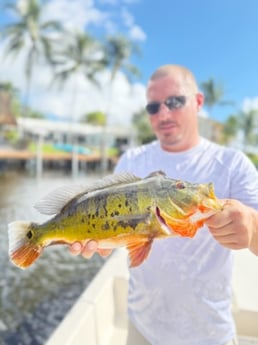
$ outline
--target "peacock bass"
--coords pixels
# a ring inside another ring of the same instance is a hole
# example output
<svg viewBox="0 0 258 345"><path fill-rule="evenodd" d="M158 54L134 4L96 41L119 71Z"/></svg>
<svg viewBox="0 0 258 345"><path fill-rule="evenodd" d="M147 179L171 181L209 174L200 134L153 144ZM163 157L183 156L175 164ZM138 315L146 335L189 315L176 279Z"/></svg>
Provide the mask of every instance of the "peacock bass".
<svg viewBox="0 0 258 345"><path fill-rule="evenodd" d="M40 255L45 247L57 244L71 244L78 241L82 242L92 239L97 241L100 248L115 248L124 246L128 249L131 267L138 266L147 258L154 240L177 236L193 237L198 229L203 226L204 220L222 209L222 205L215 195L213 184L195 184L169 178L162 172L155 172L144 178L140 178L128 173L117 174L111 175L89 186L75 185L59 188L48 195L35 205L36 209L44 214L52 215L52 218L41 224L32 222L16 221L9 224L9 255L12 262L20 268L25 268L31 265Z"/></svg>

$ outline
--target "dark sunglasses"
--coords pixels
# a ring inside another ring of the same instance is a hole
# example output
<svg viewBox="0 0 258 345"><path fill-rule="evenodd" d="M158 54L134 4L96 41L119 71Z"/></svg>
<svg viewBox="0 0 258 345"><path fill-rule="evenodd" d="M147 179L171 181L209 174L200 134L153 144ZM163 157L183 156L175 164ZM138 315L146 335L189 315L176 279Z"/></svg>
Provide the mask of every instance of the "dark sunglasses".
<svg viewBox="0 0 258 345"><path fill-rule="evenodd" d="M185 105L186 101L186 97L184 96L170 96L163 102L152 102L148 104L147 105L145 109L150 115L154 115L158 113L160 109L161 104L165 104L169 110L177 109L181 108Z"/></svg>

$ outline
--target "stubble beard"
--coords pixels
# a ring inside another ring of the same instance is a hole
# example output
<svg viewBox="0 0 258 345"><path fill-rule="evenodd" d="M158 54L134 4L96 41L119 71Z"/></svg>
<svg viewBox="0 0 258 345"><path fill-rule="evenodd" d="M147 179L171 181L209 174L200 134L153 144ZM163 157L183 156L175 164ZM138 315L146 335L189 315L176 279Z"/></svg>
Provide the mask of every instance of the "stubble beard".
<svg viewBox="0 0 258 345"><path fill-rule="evenodd" d="M174 151L172 150L177 150L178 144L180 144L181 143L183 138L182 134L178 133L179 134L174 135L170 133L164 133L160 135L159 134L158 138L161 144L161 147L165 149L165 150L169 150Z"/></svg>

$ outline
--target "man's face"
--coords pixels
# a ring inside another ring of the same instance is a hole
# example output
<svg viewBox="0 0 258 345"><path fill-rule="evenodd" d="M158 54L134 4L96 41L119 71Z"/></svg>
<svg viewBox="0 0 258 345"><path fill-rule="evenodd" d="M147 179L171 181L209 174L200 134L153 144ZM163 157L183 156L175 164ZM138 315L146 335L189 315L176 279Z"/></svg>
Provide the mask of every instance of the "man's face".
<svg viewBox="0 0 258 345"><path fill-rule="evenodd" d="M198 121L197 119L198 113L203 103L203 95L199 93L195 94L189 90L180 78L175 78L170 76L166 76L149 82L147 89L147 98L148 104L154 102L165 102L169 105L172 96L185 96L185 102L175 102L175 107L171 109L166 104L162 103L161 104L157 113L153 114L149 114L150 122L154 132L160 141L162 148L168 151L176 152L186 150L196 145L199 139L198 128Z"/></svg>

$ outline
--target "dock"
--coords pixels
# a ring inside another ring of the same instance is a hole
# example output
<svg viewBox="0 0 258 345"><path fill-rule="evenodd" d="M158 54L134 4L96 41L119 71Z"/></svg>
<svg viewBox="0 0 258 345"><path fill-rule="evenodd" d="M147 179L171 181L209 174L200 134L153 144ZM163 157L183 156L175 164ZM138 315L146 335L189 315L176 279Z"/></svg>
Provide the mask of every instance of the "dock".
<svg viewBox="0 0 258 345"><path fill-rule="evenodd" d="M107 172L111 170L112 171L117 161L117 157L113 155L106 158L106 162L105 170L103 170L101 154L95 152L84 154L80 153L66 152L62 151L58 152L44 152L40 151L34 152L27 150L3 149L0 148L0 172L15 168L29 170L35 170L35 176L40 179L44 170L51 169L63 169L71 171L72 177L75 178L78 176L79 170L85 171L89 169L94 171L98 170Z"/></svg>
<svg viewBox="0 0 258 345"><path fill-rule="evenodd" d="M0 149L0 160L30 160L37 159L37 154L27 150L22 150L4 149ZM41 155L43 161L67 161L72 159L72 153L66 152L58 152L46 153L42 152ZM77 153L76 155L78 160L80 161L89 162L94 162L102 160L100 154L95 153L84 155L86 154L81 154Z"/></svg>

